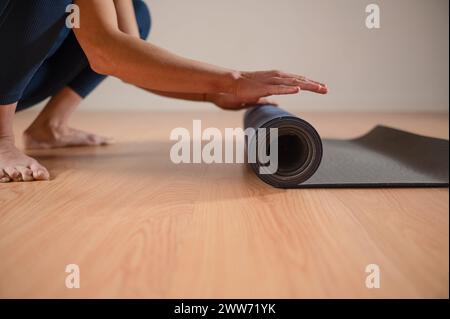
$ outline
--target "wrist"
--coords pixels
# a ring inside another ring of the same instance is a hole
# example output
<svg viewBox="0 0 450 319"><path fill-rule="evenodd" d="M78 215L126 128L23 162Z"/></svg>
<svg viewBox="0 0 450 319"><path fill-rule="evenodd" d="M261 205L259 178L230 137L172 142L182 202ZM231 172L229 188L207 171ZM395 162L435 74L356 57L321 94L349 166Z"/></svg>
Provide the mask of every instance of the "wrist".
<svg viewBox="0 0 450 319"><path fill-rule="evenodd" d="M242 72L234 70L231 70L225 74L222 87L223 86L222 90L220 90L220 93L224 93L234 95L236 95L238 84L239 79L242 77Z"/></svg>
<svg viewBox="0 0 450 319"><path fill-rule="evenodd" d="M212 93L204 93L203 96L203 101L206 102L216 104L216 102L218 94Z"/></svg>

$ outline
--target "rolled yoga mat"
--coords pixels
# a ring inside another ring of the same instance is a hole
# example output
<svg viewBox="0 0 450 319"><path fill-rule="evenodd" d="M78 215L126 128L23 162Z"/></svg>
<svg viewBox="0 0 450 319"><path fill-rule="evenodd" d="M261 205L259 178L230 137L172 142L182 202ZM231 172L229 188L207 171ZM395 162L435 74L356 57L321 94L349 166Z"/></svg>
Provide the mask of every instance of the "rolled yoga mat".
<svg viewBox="0 0 450 319"><path fill-rule="evenodd" d="M278 168L275 174L261 174L260 167L264 171L265 164L261 164L258 160L249 163L256 175L265 182L275 187L282 188L315 188L374 187L449 187L449 144L448 140L426 137L383 126L378 126L362 137L350 140L322 139L315 129L307 122L277 107L269 105L251 108L245 113L244 124L245 129L278 128ZM266 154L270 154L269 129L266 134L259 137L258 133L246 139L247 153L256 145L260 145L265 137Z"/></svg>

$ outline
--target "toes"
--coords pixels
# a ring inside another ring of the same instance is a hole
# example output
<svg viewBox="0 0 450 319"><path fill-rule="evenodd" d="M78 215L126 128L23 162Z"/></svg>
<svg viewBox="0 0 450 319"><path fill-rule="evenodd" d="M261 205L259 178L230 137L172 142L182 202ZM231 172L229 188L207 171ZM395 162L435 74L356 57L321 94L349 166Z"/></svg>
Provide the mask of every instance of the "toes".
<svg viewBox="0 0 450 319"><path fill-rule="evenodd" d="M12 180L8 177L2 177L4 178L0 178L0 183L8 183Z"/></svg>
<svg viewBox="0 0 450 319"><path fill-rule="evenodd" d="M33 178L38 181L43 180L48 180L50 179L50 175L46 168L37 163L33 163L35 164L30 165L30 170L31 168Z"/></svg>
<svg viewBox="0 0 450 319"><path fill-rule="evenodd" d="M16 168L12 167L7 167L3 169L5 170L4 171L9 177L12 181L21 181L22 179L22 177L20 173Z"/></svg>
<svg viewBox="0 0 450 319"><path fill-rule="evenodd" d="M102 141L101 145L110 145L115 143L115 139L110 137L102 137L103 141Z"/></svg>
<svg viewBox="0 0 450 319"><path fill-rule="evenodd" d="M87 144L90 145L98 145L97 139L98 140L96 135L92 134L89 134L87 137Z"/></svg>
<svg viewBox="0 0 450 319"><path fill-rule="evenodd" d="M89 140L91 145L108 145L113 143L115 141L111 138L105 137L93 134L89 134L88 139Z"/></svg>
<svg viewBox="0 0 450 319"><path fill-rule="evenodd" d="M0 169L0 183L7 183L11 181L10 177L5 173L3 169Z"/></svg>
<svg viewBox="0 0 450 319"><path fill-rule="evenodd" d="M19 166L20 167L16 167L16 168L20 173L22 177L22 180L26 182L31 181L35 180L34 179L32 170L30 168Z"/></svg>

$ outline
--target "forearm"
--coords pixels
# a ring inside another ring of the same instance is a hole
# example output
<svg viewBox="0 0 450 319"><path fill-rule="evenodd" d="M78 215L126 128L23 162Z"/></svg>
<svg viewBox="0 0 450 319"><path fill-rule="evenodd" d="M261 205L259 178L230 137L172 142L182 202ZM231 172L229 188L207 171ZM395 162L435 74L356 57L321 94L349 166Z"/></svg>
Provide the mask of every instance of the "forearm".
<svg viewBox="0 0 450 319"><path fill-rule="evenodd" d="M127 82L146 89L170 92L205 93L223 92L227 93L233 91L234 78L231 70L226 69L180 57L168 51L124 33L120 31L116 8L113 1L101 0L76 0L82 14L80 28L74 29L76 37L94 70L100 73L115 76Z"/></svg>
<svg viewBox="0 0 450 319"><path fill-rule="evenodd" d="M139 38L139 30L134 11L133 0L113 0L117 15L118 26L120 30L126 34ZM151 92L158 95L171 98L178 99L193 101L205 102L207 98L207 94L201 93L184 93L166 92L153 90L149 92Z"/></svg>
<svg viewBox="0 0 450 319"><path fill-rule="evenodd" d="M117 77L128 83L151 90L167 92L206 93L233 93L233 86L237 73L231 70L184 58L176 55L154 45L120 33L115 33L107 42L102 54L101 60L106 61L105 70L107 74Z"/></svg>

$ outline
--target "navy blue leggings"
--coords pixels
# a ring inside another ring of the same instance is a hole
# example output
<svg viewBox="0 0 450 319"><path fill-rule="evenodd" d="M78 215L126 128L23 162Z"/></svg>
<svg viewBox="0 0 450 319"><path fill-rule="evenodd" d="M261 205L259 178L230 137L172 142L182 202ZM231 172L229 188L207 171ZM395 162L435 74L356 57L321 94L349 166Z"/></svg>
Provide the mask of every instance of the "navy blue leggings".
<svg viewBox="0 0 450 319"><path fill-rule="evenodd" d="M0 0L0 105L10 104L18 102L17 112L34 105L55 94L65 87L70 87L83 98L93 91L106 77L95 73L90 67L88 61L73 32L65 26L66 12L67 5L71 4L73 0L28 0L24 1L10 0ZM141 0L133 0L137 20L141 38L146 39L150 31L151 25L150 13L145 3Z"/></svg>

